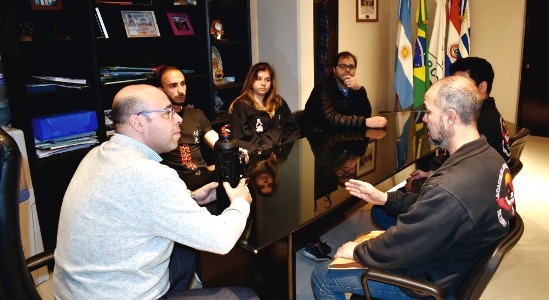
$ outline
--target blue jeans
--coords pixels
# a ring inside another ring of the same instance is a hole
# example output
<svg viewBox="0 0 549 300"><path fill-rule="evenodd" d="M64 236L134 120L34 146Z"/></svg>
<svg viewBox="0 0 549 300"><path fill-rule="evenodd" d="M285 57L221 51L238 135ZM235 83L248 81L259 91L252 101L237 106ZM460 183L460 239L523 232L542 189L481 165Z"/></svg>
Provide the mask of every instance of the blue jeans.
<svg viewBox="0 0 549 300"><path fill-rule="evenodd" d="M188 290L198 264L199 256L198 251L189 247L176 243L175 242L169 264L170 286L170 291L177 290Z"/></svg>
<svg viewBox="0 0 549 300"><path fill-rule="evenodd" d="M374 205L371 210L371 215L372 223L376 226L383 230L386 230L391 227L396 225L396 223L397 217L388 213L383 206L379 205Z"/></svg>
<svg viewBox="0 0 549 300"><path fill-rule="evenodd" d="M361 277L364 272L363 270L328 270L329 260L318 265L314 270L312 274L312 289L316 300L346 300L345 293L350 293L363 296L364 294L361 282ZM368 285L371 297L378 299L404 299L406 300L413 299L401 291L398 287L391 285L374 281L369 281Z"/></svg>

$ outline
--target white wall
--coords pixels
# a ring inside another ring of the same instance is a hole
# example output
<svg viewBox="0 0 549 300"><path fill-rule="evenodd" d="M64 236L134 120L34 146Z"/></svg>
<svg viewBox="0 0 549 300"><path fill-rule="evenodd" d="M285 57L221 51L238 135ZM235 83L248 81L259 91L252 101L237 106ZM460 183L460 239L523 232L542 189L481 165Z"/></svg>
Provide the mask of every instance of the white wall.
<svg viewBox="0 0 549 300"><path fill-rule="evenodd" d="M266 0L252 0L257 8L257 36L251 38L257 41L258 54L254 59L271 63L277 74L280 93L288 103L292 112L304 106L302 98L306 100L314 84L313 43L313 8L312 1L278 0L274 1Z"/></svg>
<svg viewBox="0 0 549 300"><path fill-rule="evenodd" d="M338 52L345 51L349 51L357 56L358 64L356 76L365 87L372 106L373 112L381 110L393 110L395 99L395 94L393 90L394 56L396 41L396 33L398 13L391 17L391 12L397 10L398 1L381 1L378 6L378 22L356 22L356 1L344 0L339 0L339 27Z"/></svg>
<svg viewBox="0 0 549 300"><path fill-rule="evenodd" d="M292 110L303 108L314 83L313 36L313 0L251 0L252 16L256 15L257 29L252 28L252 44L258 45L253 56L257 59L271 62L276 68L282 96L287 100ZM501 0L497 1L470 1L471 19L471 55L483 57L492 63L496 74L492 94L496 99L498 108L505 119L516 122L522 54L522 45L525 10L525 0ZM378 22L356 22L356 4L354 0L339 0L339 51L347 50L357 55L358 61L357 76L366 88L374 110L390 110L394 108L395 95L392 85L394 77L394 58L398 9L398 0L379 0ZM430 18L434 20L435 0L426 0ZM412 21L414 21L417 0L412 0ZM415 28L412 24L412 34L415 39ZM429 26L428 38L432 32Z"/></svg>

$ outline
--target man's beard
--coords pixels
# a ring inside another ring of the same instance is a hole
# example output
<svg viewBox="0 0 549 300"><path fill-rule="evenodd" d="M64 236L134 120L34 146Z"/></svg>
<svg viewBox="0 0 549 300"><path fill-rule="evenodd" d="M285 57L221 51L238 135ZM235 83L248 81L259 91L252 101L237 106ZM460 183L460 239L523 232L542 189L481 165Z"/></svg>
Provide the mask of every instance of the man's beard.
<svg viewBox="0 0 549 300"><path fill-rule="evenodd" d="M445 149L448 144L448 133L445 129L443 123L442 118L442 116L436 126L438 127L438 138L436 139L433 138L432 133L430 136L430 142L434 145L440 148Z"/></svg>
<svg viewBox="0 0 549 300"><path fill-rule="evenodd" d="M183 97L183 98L182 102L180 99L170 98L169 99L171 103L175 105L184 106L186 102L186 95L182 95L184 96L179 96L179 98Z"/></svg>

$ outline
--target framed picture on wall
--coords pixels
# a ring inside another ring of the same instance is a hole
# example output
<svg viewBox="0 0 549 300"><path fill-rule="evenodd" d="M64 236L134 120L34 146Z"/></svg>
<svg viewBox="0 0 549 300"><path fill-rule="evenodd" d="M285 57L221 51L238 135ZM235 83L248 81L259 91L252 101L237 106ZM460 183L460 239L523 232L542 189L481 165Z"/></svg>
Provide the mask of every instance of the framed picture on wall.
<svg viewBox="0 0 549 300"><path fill-rule="evenodd" d="M190 20L187 14L183 13L167 13L167 16L169 20L169 22L173 31L174 35L193 35L195 34Z"/></svg>
<svg viewBox="0 0 549 300"><path fill-rule="evenodd" d="M128 38L143 37L157 37L161 35L159 31L154 13L154 11L121 11L122 16L127 35Z"/></svg>
<svg viewBox="0 0 549 300"><path fill-rule="evenodd" d="M375 170L376 162L376 151L377 141L374 139L369 142L364 156L360 158L356 166L356 172L357 176L361 176L366 174Z"/></svg>
<svg viewBox="0 0 549 300"><path fill-rule="evenodd" d="M379 0L356 0L356 22L369 22L378 21L378 8L379 10L378 4Z"/></svg>
<svg viewBox="0 0 549 300"><path fill-rule="evenodd" d="M61 0L30 0L31 2L31 6L33 10L60 10L64 7Z"/></svg>

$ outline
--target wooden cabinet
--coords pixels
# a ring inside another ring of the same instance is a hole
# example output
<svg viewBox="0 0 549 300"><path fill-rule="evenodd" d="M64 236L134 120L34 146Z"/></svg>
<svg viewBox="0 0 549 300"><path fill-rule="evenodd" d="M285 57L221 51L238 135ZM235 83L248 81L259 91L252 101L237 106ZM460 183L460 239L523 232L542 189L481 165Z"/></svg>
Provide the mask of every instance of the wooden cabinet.
<svg viewBox="0 0 549 300"><path fill-rule="evenodd" d="M37 207L45 249L50 250L55 247L58 221L63 195L74 172L80 161L91 148L78 150L39 159L35 154L35 140L32 122L33 118L85 110L96 112L98 124L97 135L99 142L105 141L107 137L103 110L110 109L115 93L126 85L134 83L154 83L152 79L107 84L101 83L100 68L107 66L156 67L169 64L185 70L188 87L187 101L203 110L214 124L227 123L226 109L240 92L247 71L251 65L249 0L198 0L196 5L174 5L174 1L158 0L142 1L138 4L101 1L64 1L61 10L38 10L31 8L30 0L5 0L0 5L0 50L12 118L11 126L24 130ZM154 11L160 37L127 37L121 11ZM34 74L85 79L88 87L77 89L60 88L56 91L28 94L26 85ZM234 77L236 82L215 85L213 75L211 49L212 45L217 48L222 58L225 76ZM186 14L191 23L193 34L178 35L173 31L168 14ZM213 19L220 20L224 26L224 40L214 40L210 34L210 24ZM21 41L18 24L29 23L34 29L31 41ZM95 15L95 8L99 9L109 37L101 38ZM215 94L223 100L223 106L217 111L214 104Z"/></svg>

